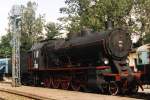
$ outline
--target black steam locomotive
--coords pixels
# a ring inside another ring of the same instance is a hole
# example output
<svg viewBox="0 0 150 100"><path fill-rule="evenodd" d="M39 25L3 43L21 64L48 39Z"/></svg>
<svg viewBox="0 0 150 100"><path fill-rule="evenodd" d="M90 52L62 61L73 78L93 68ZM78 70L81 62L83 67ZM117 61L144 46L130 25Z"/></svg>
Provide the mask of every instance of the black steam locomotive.
<svg viewBox="0 0 150 100"><path fill-rule="evenodd" d="M28 71L22 75L22 84L38 85L42 85L46 87L68 89L70 88L76 91L78 91L81 89L93 91L98 90L104 93L108 93L112 95L115 95L120 92L123 93L127 92L134 93L138 91L139 83L139 77L138 73L133 73L131 69L126 62L126 58L131 48L131 42L129 33L125 30L119 28L102 32L92 32L88 30L84 30L79 33L73 34L72 33L68 39L56 39L45 41L47 40L34 44L28 54Z"/></svg>

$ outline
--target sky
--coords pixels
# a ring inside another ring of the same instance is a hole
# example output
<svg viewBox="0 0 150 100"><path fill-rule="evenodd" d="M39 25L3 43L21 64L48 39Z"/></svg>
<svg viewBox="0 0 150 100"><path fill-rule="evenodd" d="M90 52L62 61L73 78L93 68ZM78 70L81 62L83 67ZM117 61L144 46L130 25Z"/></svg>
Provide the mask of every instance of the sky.
<svg viewBox="0 0 150 100"><path fill-rule="evenodd" d="M0 38L1 36L6 34L6 30L8 26L8 14L10 11L13 5L17 5L15 4L19 5L21 4L26 5L28 1L36 1L34 2L38 3L37 14L39 13L41 14L45 14L46 21L50 21L55 22L57 21L57 18L62 16L63 15L59 13L59 8L64 7L65 5L64 1L66 0L0 0L0 8L1 6L0 13Z"/></svg>

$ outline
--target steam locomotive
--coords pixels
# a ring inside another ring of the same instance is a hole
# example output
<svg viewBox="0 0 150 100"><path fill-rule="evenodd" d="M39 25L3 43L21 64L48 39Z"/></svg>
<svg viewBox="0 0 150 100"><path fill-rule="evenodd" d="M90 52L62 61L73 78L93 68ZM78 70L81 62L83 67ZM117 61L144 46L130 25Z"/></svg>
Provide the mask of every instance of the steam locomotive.
<svg viewBox="0 0 150 100"><path fill-rule="evenodd" d="M140 77L138 73L133 73L126 60L128 54L131 48L132 43L128 31L118 28L116 29L109 30L102 32L93 32L89 30L83 30L79 33L71 34L68 39L58 39L48 40L42 41L33 45L31 49L28 53L27 60L28 58L27 68L27 72L22 75L22 84L33 85L42 85L46 87L57 88L67 89L71 88L73 90L78 91L82 89L90 91L100 91L103 93L108 93L112 95L115 95L119 93L127 93L125 92L136 93L140 85L139 81Z"/></svg>

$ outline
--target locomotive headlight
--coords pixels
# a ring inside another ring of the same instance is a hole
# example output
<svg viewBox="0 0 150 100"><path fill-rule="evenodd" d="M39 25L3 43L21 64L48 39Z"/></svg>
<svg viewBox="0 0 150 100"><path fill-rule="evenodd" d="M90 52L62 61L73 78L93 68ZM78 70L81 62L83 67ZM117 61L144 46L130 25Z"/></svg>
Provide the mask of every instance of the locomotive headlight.
<svg viewBox="0 0 150 100"><path fill-rule="evenodd" d="M109 60L105 58L104 60L104 64L107 64L105 65L109 64Z"/></svg>

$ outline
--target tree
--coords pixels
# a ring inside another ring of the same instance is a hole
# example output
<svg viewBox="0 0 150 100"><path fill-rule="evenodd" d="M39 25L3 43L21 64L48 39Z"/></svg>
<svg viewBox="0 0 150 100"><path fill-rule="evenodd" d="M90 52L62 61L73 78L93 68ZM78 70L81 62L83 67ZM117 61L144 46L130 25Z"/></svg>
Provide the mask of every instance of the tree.
<svg viewBox="0 0 150 100"><path fill-rule="evenodd" d="M150 0L134 0L134 4L132 8L133 8L131 12L133 14L131 15L135 17L133 18L131 18L129 25L131 30L139 34L140 34L140 38L138 43L141 44L149 43L150 41L150 15L149 11L150 13L150 7L149 9L150 4Z"/></svg>
<svg viewBox="0 0 150 100"><path fill-rule="evenodd" d="M60 31L61 28L59 24L51 22L50 22L46 24L45 27L47 39L52 39L61 34Z"/></svg>
<svg viewBox="0 0 150 100"><path fill-rule="evenodd" d="M22 19L21 18L22 22L21 24L22 28L21 28L22 30L21 31L23 35L25 34L30 37L31 35L32 39L32 43L33 42L39 41L37 40L38 36L43 35L43 31L42 33L43 29L44 23L45 22L44 17L43 15L40 15L36 17L36 13L37 5L35 2L28 2L26 7L23 8Z"/></svg>
<svg viewBox="0 0 150 100"><path fill-rule="evenodd" d="M150 10L150 7L149 9L150 5L150 0L140 0L138 1L137 2L137 6L138 4L137 9L138 7L137 11L140 15L139 20L141 23L140 31L142 36L140 37L144 38L142 40L144 44L149 43L150 41L150 12L149 14Z"/></svg>
<svg viewBox="0 0 150 100"><path fill-rule="evenodd" d="M25 52L29 50L31 48L32 44L41 40L41 37L43 37L43 32L44 22L45 24L44 16L39 14L38 17L36 13L37 5L35 2L30 2L32 1L28 2L26 6L22 5L21 23L20 25L21 29L20 31L21 35L21 52ZM10 16L9 18L11 18Z"/></svg>
<svg viewBox="0 0 150 100"><path fill-rule="evenodd" d="M60 19L61 21L66 20L64 21L65 23L67 19L68 24L66 25L66 29L70 32L78 32L82 29L83 25L85 27L91 28L95 31L105 30L105 21L110 20L114 22L115 26L116 27L127 26L126 19L130 12L132 8L134 1L135 0L66 0L65 3L66 3L66 7L61 8L60 11L60 12L65 14L69 16Z"/></svg>
<svg viewBox="0 0 150 100"><path fill-rule="evenodd" d="M1 37L0 50L0 57L11 57L11 45L10 47L11 34L9 33L7 34L6 35Z"/></svg>

